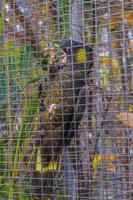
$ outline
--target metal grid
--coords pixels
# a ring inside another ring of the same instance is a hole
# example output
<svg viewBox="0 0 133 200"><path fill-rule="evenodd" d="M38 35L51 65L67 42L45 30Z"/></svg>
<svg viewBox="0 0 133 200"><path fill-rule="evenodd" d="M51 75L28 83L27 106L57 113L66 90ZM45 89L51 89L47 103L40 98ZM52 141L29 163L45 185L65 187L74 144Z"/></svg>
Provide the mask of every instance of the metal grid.
<svg viewBox="0 0 133 200"><path fill-rule="evenodd" d="M133 106L133 4L132 0L20 0L0 0L0 199L5 200L28 200L32 199L47 200L74 200L78 199L83 200L133 200L133 194Z"/></svg>

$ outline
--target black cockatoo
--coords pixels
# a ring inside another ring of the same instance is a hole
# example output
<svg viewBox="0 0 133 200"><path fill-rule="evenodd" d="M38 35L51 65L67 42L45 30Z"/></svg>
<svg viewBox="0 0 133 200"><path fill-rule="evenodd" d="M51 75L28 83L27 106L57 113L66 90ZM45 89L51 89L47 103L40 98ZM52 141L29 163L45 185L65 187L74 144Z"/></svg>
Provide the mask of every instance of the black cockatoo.
<svg viewBox="0 0 133 200"><path fill-rule="evenodd" d="M88 82L90 73L92 69L93 63L93 52L91 48L87 45L76 41L68 40L61 45L61 53L59 63L51 66L53 75L49 74L51 78L44 78L41 83L39 87L40 103L40 116L39 114L40 122L39 128L40 132L40 139L41 159L41 163L43 170L41 176L40 173L42 172L36 172L34 177L38 175L38 181L37 178L34 182L34 187L37 183L36 192L43 192L44 196L45 197L41 199L52 199L53 188L53 184L52 180L55 175L59 161L60 155L64 146L69 144L77 129L84 112L85 108L86 90L86 86ZM43 180L40 180L42 176ZM40 187L42 182L42 188Z"/></svg>

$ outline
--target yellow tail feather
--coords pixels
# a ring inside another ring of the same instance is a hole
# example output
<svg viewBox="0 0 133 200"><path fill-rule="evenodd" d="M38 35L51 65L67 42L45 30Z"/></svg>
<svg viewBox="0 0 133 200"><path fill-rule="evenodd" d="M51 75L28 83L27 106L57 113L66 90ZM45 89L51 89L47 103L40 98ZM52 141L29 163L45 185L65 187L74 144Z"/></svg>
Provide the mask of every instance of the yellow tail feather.
<svg viewBox="0 0 133 200"><path fill-rule="evenodd" d="M53 171L51 170L56 171L58 171L59 173L60 169L60 160L59 158L59 162L50 162L46 167L42 167L41 160L40 147L38 147L37 152L36 167L36 171L44 171L42 172L49 171Z"/></svg>

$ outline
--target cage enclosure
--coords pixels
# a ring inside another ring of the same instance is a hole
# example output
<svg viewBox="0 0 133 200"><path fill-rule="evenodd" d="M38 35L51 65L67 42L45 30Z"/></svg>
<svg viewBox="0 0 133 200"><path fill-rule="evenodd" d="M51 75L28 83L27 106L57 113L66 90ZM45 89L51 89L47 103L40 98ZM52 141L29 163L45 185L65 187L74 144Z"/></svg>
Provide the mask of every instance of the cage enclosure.
<svg viewBox="0 0 133 200"><path fill-rule="evenodd" d="M93 200L133 200L133 4L132 0L22 0L0 0L0 199L5 200Z"/></svg>

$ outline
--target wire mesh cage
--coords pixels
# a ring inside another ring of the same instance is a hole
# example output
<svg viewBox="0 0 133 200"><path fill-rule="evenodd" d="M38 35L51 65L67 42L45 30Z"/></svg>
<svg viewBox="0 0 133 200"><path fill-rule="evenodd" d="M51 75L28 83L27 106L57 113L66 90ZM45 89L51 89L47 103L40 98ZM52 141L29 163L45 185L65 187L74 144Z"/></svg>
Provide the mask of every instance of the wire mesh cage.
<svg viewBox="0 0 133 200"><path fill-rule="evenodd" d="M0 0L0 199L5 200L63 200L67 199L72 200L133 200L133 100L133 0L27 0Z"/></svg>

